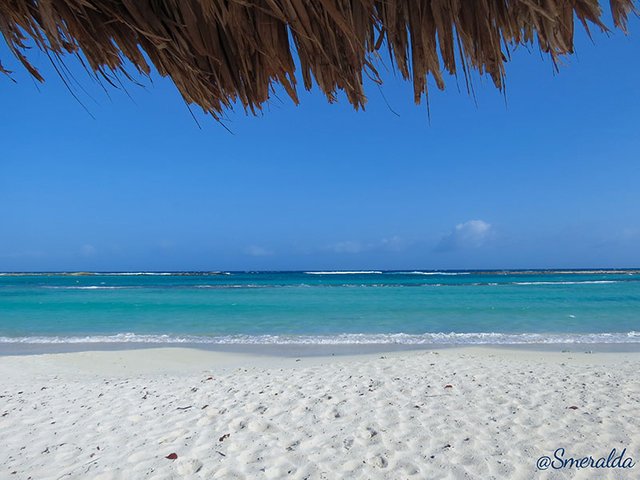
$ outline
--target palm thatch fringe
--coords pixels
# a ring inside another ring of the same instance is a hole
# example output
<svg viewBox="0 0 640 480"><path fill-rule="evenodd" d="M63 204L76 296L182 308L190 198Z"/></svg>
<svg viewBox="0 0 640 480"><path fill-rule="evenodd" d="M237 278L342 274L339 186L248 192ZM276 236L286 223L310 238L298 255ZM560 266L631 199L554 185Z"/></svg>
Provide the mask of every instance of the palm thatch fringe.
<svg viewBox="0 0 640 480"><path fill-rule="evenodd" d="M217 118L237 101L254 114L268 100L274 84L280 83L294 102L298 102L294 56L298 56L304 88L311 89L313 79L331 102L341 89L355 108L364 107L363 74L380 81L374 63L380 49L387 49L393 62L404 78L413 81L415 102L419 102L427 92L427 76L431 75L440 89L444 88L443 70L455 75L461 67L466 79L471 69L490 76L498 89L504 86L505 65L510 49L518 45L535 43L554 60L573 51L574 21L579 20L588 32L590 24L606 31L599 0L0 0L0 31L12 52L36 79L44 80L26 57L30 39L51 58L61 60L64 53L82 54L89 71L110 83L115 81L114 74L121 73L132 79L125 70L126 58L140 73L149 74L151 62L161 75L171 77L186 102L197 104ZM633 0L609 0L615 26L626 31L627 18L635 9ZM0 71L8 73L0 62Z"/></svg>

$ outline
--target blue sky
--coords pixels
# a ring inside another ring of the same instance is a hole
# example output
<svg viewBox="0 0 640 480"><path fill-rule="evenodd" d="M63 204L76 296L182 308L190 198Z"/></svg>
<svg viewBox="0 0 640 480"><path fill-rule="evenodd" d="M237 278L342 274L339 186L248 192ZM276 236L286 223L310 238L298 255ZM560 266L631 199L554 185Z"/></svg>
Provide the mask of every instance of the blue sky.
<svg viewBox="0 0 640 480"><path fill-rule="evenodd" d="M640 66L640 20L630 21L630 36L594 34L594 43L579 31L576 56L565 59L558 75L536 50L517 49L507 67L507 95L497 92L488 78L474 78L476 101L451 78L444 93L431 88L429 121L425 104L414 106L411 85L386 71L382 91L369 84L367 111L354 112L344 98L330 106L318 90L301 94L301 105L296 107L282 95L270 103L259 117L246 116L241 109L229 113L226 123L232 134L208 117L198 114L199 128L170 82L155 75L143 88L131 85L126 93L110 89L106 95L71 59L68 64L87 92L76 91L94 118L75 101L38 52L32 53L48 82L37 86L1 44L0 59L17 83L0 76L3 95L0 165L0 271L107 270L390 269L640 267Z"/></svg>

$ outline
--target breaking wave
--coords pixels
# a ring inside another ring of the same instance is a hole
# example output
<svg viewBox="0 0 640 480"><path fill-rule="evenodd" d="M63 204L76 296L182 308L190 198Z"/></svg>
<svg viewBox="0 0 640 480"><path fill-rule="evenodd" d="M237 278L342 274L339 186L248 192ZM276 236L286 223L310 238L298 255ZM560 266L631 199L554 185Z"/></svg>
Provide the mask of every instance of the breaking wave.
<svg viewBox="0 0 640 480"><path fill-rule="evenodd" d="M400 333L382 334L360 334L316 335L233 335L211 336L167 335L149 335L130 333L122 333L110 335L70 336L54 336L0 337L0 343L43 344L113 343L183 344L240 344L325 345L397 344L412 345L459 345L514 344L581 344L640 343L640 332L632 331L628 332L571 334L567 333L521 333L515 334L490 332L466 333L428 333L416 335Z"/></svg>

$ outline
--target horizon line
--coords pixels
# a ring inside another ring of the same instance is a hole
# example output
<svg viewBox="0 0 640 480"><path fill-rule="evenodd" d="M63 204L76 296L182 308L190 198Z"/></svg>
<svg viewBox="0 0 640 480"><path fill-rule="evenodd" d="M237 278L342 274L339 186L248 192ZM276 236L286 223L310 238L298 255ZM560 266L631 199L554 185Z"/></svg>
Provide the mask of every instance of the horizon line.
<svg viewBox="0 0 640 480"><path fill-rule="evenodd" d="M145 274L163 274L167 275L184 274L203 274L252 273L325 273L364 274L403 273L410 274L416 272L420 273L457 272L475 272L479 273L486 272L595 272L602 273L625 272L640 272L640 267L580 267L576 268L566 267L546 267L544 268L490 268L468 269L453 268L439 269L422 269L418 268L410 269L314 269L286 270L270 269L265 270L255 269L225 270L97 270L50 270L0 271L0 275L37 275L48 274L73 275L120 274L124 275Z"/></svg>

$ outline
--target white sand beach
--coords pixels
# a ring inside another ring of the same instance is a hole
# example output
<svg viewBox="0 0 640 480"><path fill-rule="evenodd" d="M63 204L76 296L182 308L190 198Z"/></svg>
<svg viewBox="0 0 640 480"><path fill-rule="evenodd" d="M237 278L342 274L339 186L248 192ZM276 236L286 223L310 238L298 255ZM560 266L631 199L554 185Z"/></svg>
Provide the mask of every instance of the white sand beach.
<svg viewBox="0 0 640 480"><path fill-rule="evenodd" d="M459 348L353 356L285 358L173 348L0 357L0 479L114 478L291 479L584 478L639 478L640 465L627 469L572 468L537 470L536 461L562 447L566 458L607 457L612 449L637 463L640 459L640 353L586 353L578 346L571 352L557 353L486 348Z"/></svg>

